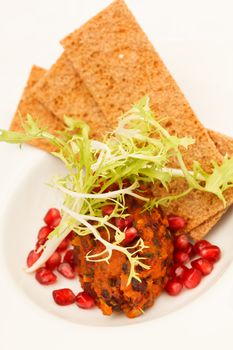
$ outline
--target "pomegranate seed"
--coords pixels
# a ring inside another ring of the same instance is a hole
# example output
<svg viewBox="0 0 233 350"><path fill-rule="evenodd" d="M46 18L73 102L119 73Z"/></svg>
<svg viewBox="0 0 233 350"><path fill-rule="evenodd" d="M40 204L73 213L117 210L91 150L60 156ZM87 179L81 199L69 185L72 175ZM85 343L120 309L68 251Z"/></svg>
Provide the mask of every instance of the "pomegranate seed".
<svg viewBox="0 0 233 350"><path fill-rule="evenodd" d="M115 223L118 228L122 231L126 228L128 228L132 227L133 221L132 217L128 217L124 219L122 218L116 218Z"/></svg>
<svg viewBox="0 0 233 350"><path fill-rule="evenodd" d="M103 180L101 183L100 181L100 184L93 189L94 194L95 193L99 193L104 185L104 184Z"/></svg>
<svg viewBox="0 0 233 350"><path fill-rule="evenodd" d="M44 222L51 228L54 228L58 226L61 220L61 215L59 210L55 208L50 208L52 209L49 209L44 218Z"/></svg>
<svg viewBox="0 0 233 350"><path fill-rule="evenodd" d="M200 255L200 253L202 249L207 247L211 245L208 241L204 240L200 240L196 242L194 246L194 251L195 249L196 254Z"/></svg>
<svg viewBox="0 0 233 350"><path fill-rule="evenodd" d="M105 205L107 206L103 206L102 209L102 215L104 216L108 215L109 216L111 215L115 208L115 206L113 205Z"/></svg>
<svg viewBox="0 0 233 350"><path fill-rule="evenodd" d="M78 293L76 297L75 298L76 303L80 308L87 309L92 308L95 304L93 297L88 293L84 291L79 293Z"/></svg>
<svg viewBox="0 0 233 350"><path fill-rule="evenodd" d="M198 270L205 276L211 273L213 269L213 264L212 262L208 260L203 258L198 258L200 259L193 260L191 263L192 267Z"/></svg>
<svg viewBox="0 0 233 350"><path fill-rule="evenodd" d="M61 306L64 306L72 304L75 302L75 296L73 292L68 288L63 288L65 289L54 290L52 294L55 302L56 303Z"/></svg>
<svg viewBox="0 0 233 350"><path fill-rule="evenodd" d="M57 277L50 269L43 267L41 268L40 268L36 271L35 276L38 282L43 285L48 285L56 283Z"/></svg>
<svg viewBox="0 0 233 350"><path fill-rule="evenodd" d="M58 252L64 252L68 247L70 243L70 240L66 237L60 244L57 249Z"/></svg>
<svg viewBox="0 0 233 350"><path fill-rule="evenodd" d="M129 216L124 219L125 221L125 227L128 228L132 227L133 223L133 218L130 216Z"/></svg>
<svg viewBox="0 0 233 350"><path fill-rule="evenodd" d="M34 250L33 250L28 254L27 261L27 266L30 267L37 261L42 253L43 252L38 253Z"/></svg>
<svg viewBox="0 0 233 350"><path fill-rule="evenodd" d="M73 231L71 231L66 238L71 241L76 237L76 233Z"/></svg>
<svg viewBox="0 0 233 350"><path fill-rule="evenodd" d="M56 268L61 262L61 254L59 252L55 251L50 257L47 261L46 263L46 267L52 270Z"/></svg>
<svg viewBox="0 0 233 350"><path fill-rule="evenodd" d="M169 276L173 279L175 279L181 282L183 282L185 275L185 274L188 270L188 268L182 264L174 264L169 273Z"/></svg>
<svg viewBox="0 0 233 350"><path fill-rule="evenodd" d="M186 226L186 222L184 218L179 216L169 216L168 219L169 224L169 228L173 231L177 231L182 229Z"/></svg>
<svg viewBox="0 0 233 350"><path fill-rule="evenodd" d="M202 249L200 253L200 256L204 258L213 262L215 262L219 260L221 255L221 251L219 247L214 245L210 245Z"/></svg>
<svg viewBox="0 0 233 350"><path fill-rule="evenodd" d="M180 235L175 237L174 243L174 247L179 250L185 251L188 247L189 246L189 242L188 238L186 234L182 234Z"/></svg>
<svg viewBox="0 0 233 350"><path fill-rule="evenodd" d="M137 236L138 238L138 232L136 228L132 227L128 228L125 232L125 238L123 242L125 244L131 243Z"/></svg>
<svg viewBox="0 0 233 350"><path fill-rule="evenodd" d="M190 243L188 243L188 246L183 251L189 255L189 257L191 257L195 256L195 253L193 245Z"/></svg>
<svg viewBox="0 0 233 350"><path fill-rule="evenodd" d="M166 291L169 295L174 296L178 295L181 291L183 287L182 283L178 280L174 279L173 280L169 280L166 285L165 288Z"/></svg>
<svg viewBox="0 0 233 350"><path fill-rule="evenodd" d="M61 274L68 279L73 279L75 277L75 273L74 270L70 264L66 262L64 262L60 264L57 269L60 274Z"/></svg>
<svg viewBox="0 0 233 350"><path fill-rule="evenodd" d="M119 185L116 183L114 183L108 187L107 188L105 191L107 192L120 190L119 189Z"/></svg>
<svg viewBox="0 0 233 350"><path fill-rule="evenodd" d="M42 239L38 240L35 247L36 249L37 250L46 243L47 239L45 238L40 238Z"/></svg>
<svg viewBox="0 0 233 350"><path fill-rule="evenodd" d="M189 255L187 253L180 251L175 251L174 254L174 260L175 262L183 264L189 261Z"/></svg>
<svg viewBox="0 0 233 350"><path fill-rule="evenodd" d="M186 271L184 279L184 286L189 289L195 288L201 281L202 277L202 273L198 270L195 268L191 268Z"/></svg>
<svg viewBox="0 0 233 350"><path fill-rule="evenodd" d="M116 218L115 223L118 228L122 231L124 230L126 226L125 223L125 219L121 218Z"/></svg>
<svg viewBox="0 0 233 350"><path fill-rule="evenodd" d="M131 182L127 179L124 179L122 183L123 187L123 188L130 187L131 186Z"/></svg>
<svg viewBox="0 0 233 350"><path fill-rule="evenodd" d="M64 256L63 261L63 262L67 262L68 263L73 267L75 264L74 249L69 249L71 250L67 250Z"/></svg>
<svg viewBox="0 0 233 350"><path fill-rule="evenodd" d="M45 226L41 228L38 233L38 241L42 239L47 239L48 235L53 231L53 229L47 226Z"/></svg>
<svg viewBox="0 0 233 350"><path fill-rule="evenodd" d="M148 189L148 184L142 183L140 183L139 188L141 191L147 191Z"/></svg>

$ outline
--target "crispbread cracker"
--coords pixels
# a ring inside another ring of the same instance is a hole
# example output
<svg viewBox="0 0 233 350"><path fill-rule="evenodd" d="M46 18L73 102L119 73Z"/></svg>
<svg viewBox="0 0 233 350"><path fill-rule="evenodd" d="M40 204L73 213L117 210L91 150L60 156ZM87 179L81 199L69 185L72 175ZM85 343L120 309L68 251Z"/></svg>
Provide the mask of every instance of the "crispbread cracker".
<svg viewBox="0 0 233 350"><path fill-rule="evenodd" d="M227 154L228 154L229 158L233 156L233 138L230 137L222 134L218 132L210 130L208 130L208 132L211 138L220 152L223 156Z"/></svg>
<svg viewBox="0 0 233 350"><path fill-rule="evenodd" d="M175 132L179 136L191 136L197 140L195 144L189 147L187 151L183 151L184 158L187 166L191 167L193 160L199 161L206 170L210 170L210 161L213 159L221 163L222 157L205 129L195 115L184 96L143 32L126 6L123 1L118 0L62 41L66 53L78 73L96 101L110 125L115 125L117 116L128 109L144 95L148 94L151 99L151 107L159 117L170 116L165 125L171 132ZM223 204L216 196L198 191L193 191L188 195L179 201L175 201L164 211L168 214L174 213L184 216L187 221L187 230L189 231L206 221L223 209ZM170 193L180 192L186 188L186 181L175 181L170 188ZM160 194L160 190L156 187L154 192L156 197ZM232 200L232 194L226 198Z"/></svg>
<svg viewBox="0 0 233 350"><path fill-rule="evenodd" d="M213 141L220 152L223 156L227 154L228 154L229 158L233 156L233 139L220 133L210 130L208 130L208 132ZM192 238L196 240L202 239L211 229L219 220L221 218L225 211L221 211L208 220L197 227L195 228L190 232L189 233Z"/></svg>
<svg viewBox="0 0 233 350"><path fill-rule="evenodd" d="M29 76L27 84L24 90L16 112L10 126L10 130L15 131L23 131L22 122L26 120L27 114L30 114L37 122L40 127L47 127L49 131L53 133L56 130L63 130L64 124L45 108L34 98L30 96L31 90L36 83L44 74L47 71L37 66L33 66ZM48 142L44 140L40 139L36 139L28 143L34 146L42 149L49 152L54 151L54 147Z"/></svg>
<svg viewBox="0 0 233 350"><path fill-rule="evenodd" d="M31 98L31 91L37 82L42 79L45 74L46 70L38 67L34 66L31 71L26 87L19 106L22 114L22 118L29 112L33 115L37 114L37 121L39 125L43 127L49 125L50 127L50 132L54 133L58 127L58 130L63 128L63 122L58 123L55 116L50 113L36 100ZM233 153L233 140L230 138L213 131L209 130L208 132L216 145L224 156L227 152L231 156ZM195 239L199 239L203 238L216 223L224 212L220 212L215 215L202 224L192 230L189 234ZM20 120L18 110L12 122L12 128L16 131L22 130L21 123L22 119ZM49 152L52 150L50 145L42 140L37 140L33 144L34 146L39 147Z"/></svg>
<svg viewBox="0 0 233 350"><path fill-rule="evenodd" d="M104 118L102 113L79 76L75 71L71 63L67 58L64 53L51 68L40 80L32 90L32 95L50 111L63 121L64 114L77 119L83 119L90 125L92 137L97 137L104 134L102 133L111 128L111 125L108 124L108 120Z"/></svg>
<svg viewBox="0 0 233 350"><path fill-rule="evenodd" d="M72 100L76 100L75 98L76 94L80 94L80 90L82 90L82 86L80 82L80 78L77 78L75 73L72 67L69 69L70 62L66 60L64 54L53 66L51 70L41 78L38 84L33 88L33 96L48 106L51 111L61 118L65 114L70 115L65 111L68 105L70 112L73 116L77 115L77 111L79 110L79 105L72 106ZM220 212L197 227L193 229L192 234L204 237L220 218L223 212ZM99 115L99 119L93 118L86 120L86 115L81 116L88 122L91 127L97 130L102 126L101 134L111 128L108 126L103 128L102 124L97 122L97 120L101 120ZM220 143L221 137L216 133L217 141ZM46 97L51 95L54 97L50 99ZM65 76L62 79L62 75L66 72ZM98 110L97 104L94 111ZM85 94L89 93L85 90ZM95 128L97 124L99 128ZM78 82L76 84L76 78ZM76 89L78 85L79 89ZM62 101L59 104L58 101ZM89 98L90 101L91 94Z"/></svg>
<svg viewBox="0 0 233 350"><path fill-rule="evenodd" d="M219 212L204 222L200 225L189 232L189 234L195 241L203 239L211 230L214 227L225 212L226 211L221 211Z"/></svg>

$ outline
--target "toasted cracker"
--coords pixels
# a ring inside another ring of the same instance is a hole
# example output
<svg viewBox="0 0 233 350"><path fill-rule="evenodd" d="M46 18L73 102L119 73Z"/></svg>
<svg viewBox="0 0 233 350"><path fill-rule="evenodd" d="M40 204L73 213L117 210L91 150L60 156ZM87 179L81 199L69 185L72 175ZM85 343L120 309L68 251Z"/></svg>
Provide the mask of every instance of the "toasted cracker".
<svg viewBox="0 0 233 350"><path fill-rule="evenodd" d="M168 129L179 136L191 136L196 140L195 144L189 147L187 151L183 151L184 158L187 166L191 167L193 160L199 161L206 170L210 170L210 160L222 161L222 157L205 129L196 116L182 93L160 58L126 6L123 1L117 0L107 8L62 41L66 53L78 73L99 106L110 125L115 125L117 116L127 110L145 94L150 95L152 108L159 117L170 116L165 125ZM165 210L166 214L176 213L186 218L187 222L187 231L191 230L223 210L223 204L215 195L198 191L194 191L182 199L175 201ZM170 188L170 193L180 192L186 188L186 181L175 181ZM232 192L227 197L230 204L233 198ZM156 187L154 191L156 198L160 190Z"/></svg>
<svg viewBox="0 0 233 350"><path fill-rule="evenodd" d="M68 101L70 106L70 115L78 112L79 105L72 107L72 100L76 101L75 97L77 93L77 85L79 86L78 93L79 95L82 88L80 85L80 79L76 77L76 75L73 69L68 67L71 63L65 59L64 54L55 64L52 68L48 73L43 75L38 83L32 91L34 96L43 103L49 105L51 111L53 111L58 117L62 118L62 115L67 114L66 111ZM192 230L192 235L204 237L220 218L223 213L224 212L220 212L207 220L202 224ZM216 137L216 143L224 142L224 136L217 133L211 132L213 141ZM97 123L95 118L90 120L86 120L92 128L93 130L93 123L95 129ZM48 101L47 96L50 96L53 95L54 101L51 97ZM57 86L56 81L60 82L58 88L55 87ZM62 73L63 75L66 71L65 78L62 78ZM109 129L105 126L103 132ZM63 101L59 105L58 101ZM86 119L86 115L81 116ZM74 83L77 79L78 84ZM97 104L94 110L97 110ZM89 93L86 90L85 94ZM60 99L61 95L64 98Z"/></svg>
<svg viewBox="0 0 233 350"><path fill-rule="evenodd" d="M208 132L211 138L222 155L225 156L226 154L230 157L232 157L233 155L233 138L230 137L222 134L218 132L210 130L208 130Z"/></svg>
<svg viewBox="0 0 233 350"><path fill-rule="evenodd" d="M55 133L55 131L63 128L63 123L61 122L59 124L55 116L52 114L36 100L31 98L31 91L37 82L41 80L44 75L45 77L46 70L38 67L34 66L31 71L27 84L18 109L25 116L29 111L31 115L37 115L37 121L41 127L50 125L50 132ZM233 153L233 140L230 138L213 131L209 130L208 132L212 139L223 155L227 153L231 156ZM210 218L202 224L192 230L189 234L195 239L199 239L203 238L222 216L223 212L220 212ZM49 152L53 150L50 144L41 140L36 140L33 144L34 146L39 147ZM22 131L21 122L18 112L17 112L13 121L11 125L13 130L18 131Z"/></svg>
<svg viewBox="0 0 233 350"><path fill-rule="evenodd" d="M79 76L75 71L71 63L68 59L64 53L51 68L40 80L32 90L31 92L33 96L62 121L65 114L76 119L83 119L91 126L91 136L94 138L102 136L105 131L111 129L111 125L109 125L108 120L104 118L102 113Z"/></svg>
<svg viewBox="0 0 233 350"><path fill-rule="evenodd" d="M211 130L207 130L211 138L220 152L223 156L227 154L228 154L229 158L233 156L233 139L220 133ZM215 215L211 218L210 218L200 225L189 232L190 235L193 239L198 240L202 239L212 228L219 220L225 212L226 211L221 211Z"/></svg>
<svg viewBox="0 0 233 350"><path fill-rule="evenodd" d="M211 230L214 227L225 212L226 211L220 211L220 212L216 214L204 222L200 225L189 232L189 234L195 241L203 239Z"/></svg>
<svg viewBox="0 0 233 350"><path fill-rule="evenodd" d="M24 90L16 112L10 126L10 130L15 131L23 131L22 122L26 120L27 114L30 114L37 122L40 127L47 127L49 132L53 133L57 130L63 130L64 124L45 108L33 97L31 97L31 90L40 78L45 74L46 70L37 66L33 66L30 73L27 84ZM55 150L53 146L48 142L44 140L40 139L36 139L28 143L34 146L42 149L46 151L51 152Z"/></svg>

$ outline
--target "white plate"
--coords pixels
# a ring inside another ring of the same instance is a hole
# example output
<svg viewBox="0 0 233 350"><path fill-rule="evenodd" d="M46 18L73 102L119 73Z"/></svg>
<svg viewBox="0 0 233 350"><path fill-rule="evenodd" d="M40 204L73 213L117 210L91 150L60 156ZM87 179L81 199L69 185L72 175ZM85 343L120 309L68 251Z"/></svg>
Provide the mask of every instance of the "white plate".
<svg viewBox="0 0 233 350"><path fill-rule="evenodd" d="M1 349L12 349L24 347L24 349L42 349L44 343L49 349L53 346L57 349L74 346L84 346L88 348L118 348L123 345L141 349L146 344L151 346L182 347L196 348L199 344L216 348L221 345L225 350L232 346L231 336L233 317L233 304L232 300L233 284L232 280L233 272L232 260L233 256L233 237L232 232L233 218L230 212L210 235L210 240L222 247L224 256L215 267L213 274L204 280L202 284L193 291L185 292L175 299L164 295L157 301L155 306L142 317L134 320L118 317L104 318L98 310L84 311L74 307L60 308L53 304L50 294L53 287L44 288L37 284L31 276L26 275L23 270L25 255L33 245L37 230L41 226L43 215L47 208L56 204L58 199L44 184L59 167L58 162L42 152L29 147L19 150L17 146L0 144L0 157L1 161L0 186L1 199L0 206L0 275L2 281L0 295L0 317L3 331L0 340ZM233 136L232 128L233 122L230 116L232 108L232 85L233 71L231 62L233 57L232 42L228 40L169 40L162 35L155 45L205 125ZM1 111L9 111L9 103L15 105L17 98L3 100ZM150 19L149 13L152 5L147 1L148 9L144 9L146 18ZM10 119L10 113L2 120L5 127ZM150 27L149 37L156 36L156 32ZM23 77L20 81L20 90L24 84ZM90 16L91 12L86 11L86 19ZM78 289L78 285L72 282L73 288ZM46 18L45 26L49 27L49 22ZM188 37L186 32L181 38ZM8 83L7 76L3 83ZM124 327L130 323L132 327ZM223 341L228 341L223 347Z"/></svg>
<svg viewBox="0 0 233 350"><path fill-rule="evenodd" d="M223 248L223 254L222 258L215 266L214 270L209 277L204 279L199 287L191 291L184 291L178 298L172 298L164 293L156 302L156 306L148 310L143 316L133 319L129 319L121 315L109 317L104 317L98 308L87 311L78 309L74 305L64 308L58 307L52 300L51 295L53 290L62 287L70 287L76 292L81 291L78 281L68 281L58 276L58 283L55 285L44 287L38 284L33 275L25 273L23 267L25 267L25 258L30 250L34 247L38 230L43 224L43 218L48 208L55 206L59 208L61 201L57 193L47 185L55 174L60 174L64 169L61 163L49 155L45 155L44 159L37 164L30 167L30 169L19 183L6 206L5 214L2 223L2 230L5 234L3 237L3 249L7 266L10 274L13 278L17 288L21 288L29 298L46 311L77 324L102 327L105 326L112 327L138 324L147 321L154 320L178 310L182 307L191 302L210 288L213 284L217 282L226 269L233 258L233 236L226 233L230 231L233 224L233 218L231 209L219 226L209 235L210 242ZM17 213L16 217L12 221L12 213ZM225 234L219 234L220 230L225 232Z"/></svg>

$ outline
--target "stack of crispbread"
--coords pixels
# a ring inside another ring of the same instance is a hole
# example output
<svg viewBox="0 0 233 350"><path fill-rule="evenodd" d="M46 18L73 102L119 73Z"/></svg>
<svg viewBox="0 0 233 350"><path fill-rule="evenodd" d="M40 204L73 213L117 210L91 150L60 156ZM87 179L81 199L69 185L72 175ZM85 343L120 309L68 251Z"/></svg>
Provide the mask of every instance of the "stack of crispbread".
<svg viewBox="0 0 233 350"><path fill-rule="evenodd" d="M113 128L119 116L145 95L149 95L152 108L159 118L166 116L165 126L171 133L175 133L179 136L192 136L196 141L183 155L187 166L191 168L193 160L198 160L206 170L210 170L210 161L215 160L220 163L225 152L233 156L233 140L215 132L207 131L197 118L178 86L131 13L123 1L117 0L108 7L62 41L64 52L48 72L39 67L33 67L26 87L11 126L11 130L21 130L22 121L28 113L38 120L39 125L48 127L51 132L63 128L63 119L64 115L84 120L90 125L93 137L101 138L104 132ZM206 235L223 214L223 204L214 195L193 190L188 196L173 202L169 207L164 209L166 214L174 213L185 217L187 221L186 229L194 239L200 239ZM186 185L183 180L176 180L170 187L171 194L182 191ZM53 149L44 141L33 141L33 145L48 151ZM229 190L226 195L228 206L233 202L233 193ZM156 196L163 195L160 188L154 186L154 192Z"/></svg>

